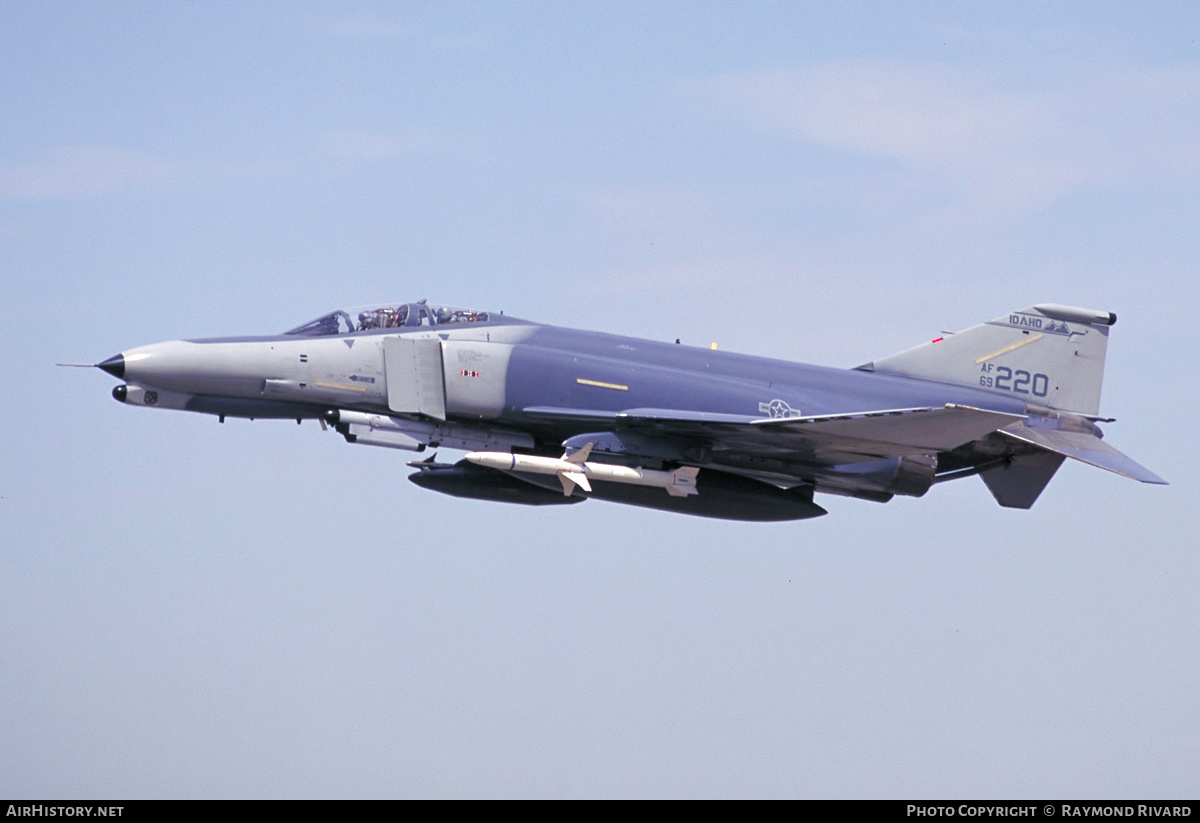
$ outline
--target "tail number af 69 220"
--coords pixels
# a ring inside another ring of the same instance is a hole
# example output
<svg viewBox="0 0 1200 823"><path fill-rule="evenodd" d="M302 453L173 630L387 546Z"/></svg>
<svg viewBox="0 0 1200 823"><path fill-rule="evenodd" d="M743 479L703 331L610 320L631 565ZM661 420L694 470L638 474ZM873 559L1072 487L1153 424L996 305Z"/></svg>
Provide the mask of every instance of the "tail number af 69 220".
<svg viewBox="0 0 1200 823"><path fill-rule="evenodd" d="M1040 373L1031 373L1025 370L1013 370L1004 366L994 366L986 363L982 369L985 373L981 375L979 384L983 387L1039 397L1044 397L1048 394L1049 380L1048 375Z"/></svg>

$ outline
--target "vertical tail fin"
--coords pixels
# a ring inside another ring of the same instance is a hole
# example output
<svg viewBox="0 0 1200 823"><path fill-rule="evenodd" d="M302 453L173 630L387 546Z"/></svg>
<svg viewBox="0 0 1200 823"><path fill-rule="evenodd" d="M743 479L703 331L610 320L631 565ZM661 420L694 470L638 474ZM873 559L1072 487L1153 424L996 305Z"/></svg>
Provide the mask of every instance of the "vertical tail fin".
<svg viewBox="0 0 1200 823"><path fill-rule="evenodd" d="M1116 314L1053 304L1039 304L858 367L867 370L974 387L1024 399L1031 403L1088 416L1098 416L1109 328L1116 322Z"/></svg>
<svg viewBox="0 0 1200 823"><path fill-rule="evenodd" d="M981 477L999 504L1004 507L1026 509L1030 508L1051 480L1057 470L1066 459L1063 455L1042 450L1014 456L1008 464L982 471Z"/></svg>

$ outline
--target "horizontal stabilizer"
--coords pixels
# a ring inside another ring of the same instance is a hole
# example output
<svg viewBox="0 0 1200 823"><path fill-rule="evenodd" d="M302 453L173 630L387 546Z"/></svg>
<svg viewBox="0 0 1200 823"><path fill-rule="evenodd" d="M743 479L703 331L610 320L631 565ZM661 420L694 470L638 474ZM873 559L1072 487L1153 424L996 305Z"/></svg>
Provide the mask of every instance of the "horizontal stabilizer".
<svg viewBox="0 0 1200 823"><path fill-rule="evenodd" d="M1062 454L1042 450L1028 454L1017 455L1002 465L985 470L980 475L998 503L1006 508L1030 509L1066 458Z"/></svg>
<svg viewBox="0 0 1200 823"><path fill-rule="evenodd" d="M1166 481L1092 434L1084 432L1032 428L1020 425L1001 430L1001 434L1121 475L1147 483L1167 485Z"/></svg>

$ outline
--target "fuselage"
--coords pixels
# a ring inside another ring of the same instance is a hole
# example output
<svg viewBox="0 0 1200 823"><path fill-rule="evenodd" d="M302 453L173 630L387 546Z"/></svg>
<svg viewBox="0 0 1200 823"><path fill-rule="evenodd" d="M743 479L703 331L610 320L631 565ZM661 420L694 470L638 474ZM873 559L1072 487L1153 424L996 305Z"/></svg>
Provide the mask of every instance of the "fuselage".
<svg viewBox="0 0 1200 823"><path fill-rule="evenodd" d="M261 403L261 417L317 417L330 406L386 414L398 411L388 407L389 381L402 381L409 375L388 366L383 343L394 337L434 343L441 347L446 419L467 422L487 421L520 426L558 444L574 427L546 420L526 410L542 407L612 413L633 409L682 410L757 419L782 416L846 414L881 408L908 408L956 403L1020 414L1024 404L1018 399L950 384L790 362L709 349L535 324L508 318L494 324L480 323L463 329L372 330L330 337L284 335L169 341L123 351L125 381L160 393L182 396L170 407L205 410L221 397Z"/></svg>

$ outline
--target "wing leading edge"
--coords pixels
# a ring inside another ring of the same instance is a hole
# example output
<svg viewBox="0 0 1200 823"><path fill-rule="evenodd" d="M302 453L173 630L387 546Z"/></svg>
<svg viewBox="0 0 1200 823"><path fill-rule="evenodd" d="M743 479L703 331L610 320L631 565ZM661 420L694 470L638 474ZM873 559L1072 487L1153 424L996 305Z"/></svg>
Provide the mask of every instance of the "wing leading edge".
<svg viewBox="0 0 1200 823"><path fill-rule="evenodd" d="M649 430L665 435L700 437L740 448L774 454L781 450L800 451L821 462L842 462L855 459L901 457L914 454L947 451L1023 420L1022 415L990 411L962 405L950 404L933 407L868 411L846 414L785 418L760 418L666 409L634 409L618 412L542 407L525 408L524 413L539 417L612 425L620 429Z"/></svg>

